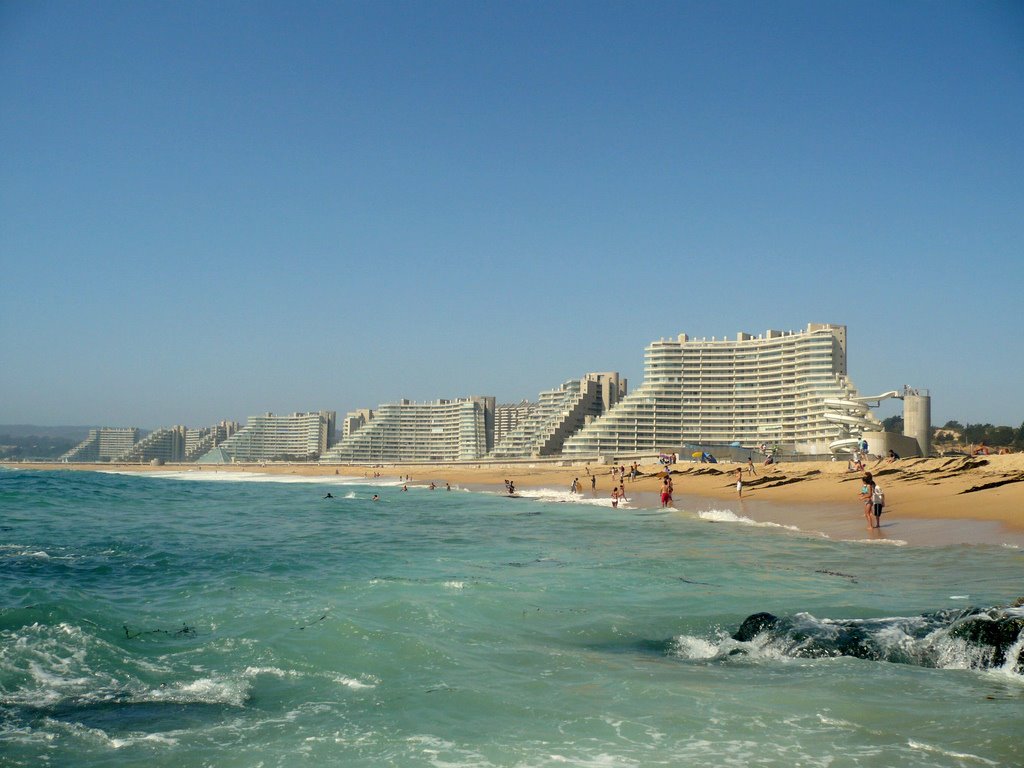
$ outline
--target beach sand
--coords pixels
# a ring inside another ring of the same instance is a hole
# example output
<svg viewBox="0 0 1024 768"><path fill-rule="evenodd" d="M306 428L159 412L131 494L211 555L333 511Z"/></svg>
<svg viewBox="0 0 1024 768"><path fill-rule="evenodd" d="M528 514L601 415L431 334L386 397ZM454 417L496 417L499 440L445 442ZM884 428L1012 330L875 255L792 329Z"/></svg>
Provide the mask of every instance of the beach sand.
<svg viewBox="0 0 1024 768"><path fill-rule="evenodd" d="M757 523L788 526L838 539L868 539L927 546L953 544L997 544L1024 547L1024 454L873 461L866 466L885 491L886 505L880 529L867 530L859 497L861 472L848 472L846 462L782 462L769 466L755 464L755 476L744 470L743 498L736 498L735 464L680 463L673 466L674 506L682 514L697 514L710 521L743 519ZM330 475L371 478L375 472L386 478L412 477L410 484L446 486L502 492L507 478L520 490L553 489L567 492L574 478L578 477L583 497L611 506L611 469L606 465L539 461L510 463L386 465L378 467L299 464L196 465L40 464L7 464L10 468L61 469L143 472L252 472L316 477ZM630 508L656 507L664 473L660 465L644 464L637 482L624 481ZM591 490L591 472L596 478L596 490Z"/></svg>

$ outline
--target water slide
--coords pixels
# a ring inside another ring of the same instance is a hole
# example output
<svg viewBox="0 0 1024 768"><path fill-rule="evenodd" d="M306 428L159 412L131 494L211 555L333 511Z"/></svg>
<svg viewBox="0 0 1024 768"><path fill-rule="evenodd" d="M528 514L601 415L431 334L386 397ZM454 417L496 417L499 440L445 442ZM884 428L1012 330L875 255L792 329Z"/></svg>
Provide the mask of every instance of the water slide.
<svg viewBox="0 0 1024 768"><path fill-rule="evenodd" d="M844 438L831 442L829 445L829 450L833 453L837 453L845 451L849 451L851 452L859 446L860 438Z"/></svg>
<svg viewBox="0 0 1024 768"><path fill-rule="evenodd" d="M875 430L879 428L878 423L870 420L862 416L845 414L832 412L826 412L822 416L828 421L845 425L849 427L855 427L864 430Z"/></svg>
<svg viewBox="0 0 1024 768"><path fill-rule="evenodd" d="M822 415L827 421L844 426L847 435L829 443L829 449L834 453L855 450L860 442L859 435L866 431L874 431L880 429L878 422L868 416L870 407L877 407L883 399L902 398L901 392L889 391L876 396L853 397L846 399L824 399L824 405L830 409Z"/></svg>

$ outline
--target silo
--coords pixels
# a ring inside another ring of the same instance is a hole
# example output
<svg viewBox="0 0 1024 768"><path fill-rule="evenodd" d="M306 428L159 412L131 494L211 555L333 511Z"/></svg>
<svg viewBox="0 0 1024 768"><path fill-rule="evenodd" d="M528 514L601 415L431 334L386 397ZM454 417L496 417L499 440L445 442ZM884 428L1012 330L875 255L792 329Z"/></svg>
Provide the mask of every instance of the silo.
<svg viewBox="0 0 1024 768"><path fill-rule="evenodd" d="M930 395L927 391L907 388L904 394L904 435L916 439L920 448L922 456L927 457L931 454L931 428Z"/></svg>

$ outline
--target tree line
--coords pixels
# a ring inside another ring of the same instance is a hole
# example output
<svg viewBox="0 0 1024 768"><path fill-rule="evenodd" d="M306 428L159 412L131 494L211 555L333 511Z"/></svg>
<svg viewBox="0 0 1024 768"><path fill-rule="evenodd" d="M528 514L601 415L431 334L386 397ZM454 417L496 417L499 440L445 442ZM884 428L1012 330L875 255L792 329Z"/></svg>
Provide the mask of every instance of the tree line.
<svg viewBox="0 0 1024 768"><path fill-rule="evenodd" d="M1017 428L1009 426L986 423L972 424L963 424L955 420L950 420L940 427L932 427L932 443L942 445L978 445L983 444L995 448L1009 448L1017 450L1024 450L1024 422ZM903 417L898 415L885 419L882 423L886 431L903 432Z"/></svg>
<svg viewBox="0 0 1024 768"><path fill-rule="evenodd" d="M54 459L62 455L77 445L80 441L64 437L41 435L22 435L0 434L0 460L31 460Z"/></svg>

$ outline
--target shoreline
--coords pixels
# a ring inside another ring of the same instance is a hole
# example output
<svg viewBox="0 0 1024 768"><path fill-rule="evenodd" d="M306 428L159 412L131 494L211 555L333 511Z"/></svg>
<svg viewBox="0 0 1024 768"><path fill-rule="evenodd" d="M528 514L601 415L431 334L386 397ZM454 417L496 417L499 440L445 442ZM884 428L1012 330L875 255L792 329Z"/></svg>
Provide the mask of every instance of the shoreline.
<svg viewBox="0 0 1024 768"><path fill-rule="evenodd" d="M755 476L743 471L743 497L738 499L735 488L736 469L746 465L681 463L673 465L674 511L695 514L706 520L792 528L837 540L874 541L927 546L986 544L1024 547L1024 453L1003 456L907 459L891 462L876 461L867 466L885 490L887 502L880 529L867 530L858 497L861 472L847 472L845 462L781 462L772 466L755 465ZM446 482L456 487L500 493L509 478L520 490L564 492L567 501L572 480L579 477L580 499L611 512L611 469L601 464L567 466L551 463L479 463L470 464L390 465L377 467L309 464L260 464L226 465L169 464L161 465L111 464L3 463L9 469L143 473L210 473L239 472L315 479L336 476L350 480L395 481L410 475L412 485L425 486L434 481L442 490ZM624 481L630 505L619 510L660 509L659 492L664 473L658 465L643 464L637 481Z"/></svg>

